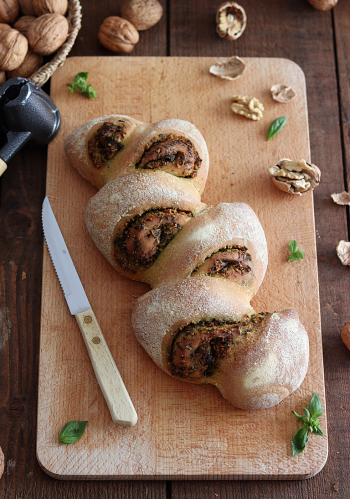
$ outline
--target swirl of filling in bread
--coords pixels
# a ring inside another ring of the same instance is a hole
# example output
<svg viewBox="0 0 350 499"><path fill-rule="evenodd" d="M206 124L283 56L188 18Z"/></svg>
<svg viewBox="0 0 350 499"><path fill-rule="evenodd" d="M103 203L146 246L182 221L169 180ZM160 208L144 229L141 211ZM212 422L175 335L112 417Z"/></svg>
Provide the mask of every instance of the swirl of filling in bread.
<svg viewBox="0 0 350 499"><path fill-rule="evenodd" d="M166 135L160 134L155 140L146 145L145 150L140 161L136 164L136 168L143 169L160 169L176 176L188 178L194 178L197 174L197 172L201 165L202 161L197 152L192 142L184 137L176 136L172 134Z"/></svg>
<svg viewBox="0 0 350 499"><path fill-rule="evenodd" d="M238 275L242 276L250 272L251 272L251 255L247 252L247 248L243 246L231 246L233 247L224 248L206 258L204 262L200 265L192 272L192 276L206 275L214 277L217 276L223 276L229 278L234 278Z"/></svg>
<svg viewBox="0 0 350 499"><path fill-rule="evenodd" d="M202 321L196 324L190 324L175 332L173 340L168 357L168 364L170 373L174 376L180 378L195 381L202 381L214 375L219 367L221 361L225 359L232 348L247 335L251 334L255 327L263 320L267 313L260 313L247 317L243 322L233 322L213 320L214 321Z"/></svg>
<svg viewBox="0 0 350 499"><path fill-rule="evenodd" d="M134 218L127 226L121 235L117 236L114 242L115 248L115 258L122 268L136 271L139 267L149 268L157 258L158 254L164 249L179 230L188 222L192 214L181 210L170 209L162 209L150 210L143 214Z"/></svg>
<svg viewBox="0 0 350 499"><path fill-rule="evenodd" d="M88 142L88 153L95 167L100 168L104 166L110 160L124 147L123 141L125 137L126 131L125 123L123 121L119 120L117 124L105 121L102 126L97 131L93 137Z"/></svg>

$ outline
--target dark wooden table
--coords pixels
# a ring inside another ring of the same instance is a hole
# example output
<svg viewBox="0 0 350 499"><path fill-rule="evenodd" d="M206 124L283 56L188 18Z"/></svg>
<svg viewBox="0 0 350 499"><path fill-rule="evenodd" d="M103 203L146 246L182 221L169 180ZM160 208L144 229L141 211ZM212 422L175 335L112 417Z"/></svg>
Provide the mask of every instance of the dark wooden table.
<svg viewBox="0 0 350 499"><path fill-rule="evenodd" d="M349 240L349 208L336 206L329 195L348 189L350 167L350 0L341 0L332 11L323 12L315 10L304 0L241 0L249 18L246 30L239 40L232 42L219 38L215 31L215 12L221 1L205 0L161 0L164 10L163 19L151 29L140 33L140 40L131 56L215 56L284 57L295 61L305 72L307 87L312 161L322 169L322 182L314 193L320 291L329 437L329 456L325 467L312 479L301 481L196 481L151 482L95 481L61 482L49 477L39 467L35 454L43 237L40 211L45 192L47 148L28 144L11 162L7 171L0 179L1 222L0 229L0 445L5 455L5 471L0 483L0 498L68 498L95 499L115 497L122 498L184 499L273 498L350 498L349 454L350 450L349 416L350 412L350 353L339 338L344 323L350 319L350 269L341 265L334 248L341 239ZM97 37L99 27L105 17L118 14L122 0L82 0L83 24L70 56L106 56L111 54L99 44ZM49 93L49 83L43 88Z"/></svg>

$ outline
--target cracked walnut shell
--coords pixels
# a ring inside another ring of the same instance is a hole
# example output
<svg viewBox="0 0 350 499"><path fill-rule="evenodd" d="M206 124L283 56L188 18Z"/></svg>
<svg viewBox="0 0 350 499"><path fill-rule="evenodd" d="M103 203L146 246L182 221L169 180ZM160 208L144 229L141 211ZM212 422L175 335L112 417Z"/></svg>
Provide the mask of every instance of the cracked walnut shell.
<svg viewBox="0 0 350 499"><path fill-rule="evenodd" d="M263 114L264 108L263 104L256 98L248 96L234 95L232 98L231 110L235 113L246 117L254 121L257 121L262 118Z"/></svg>
<svg viewBox="0 0 350 499"><path fill-rule="evenodd" d="M216 16L216 30L219 36L231 40L235 40L239 38L243 33L246 27L247 19L245 11L240 5L235 2L225 2L219 6Z"/></svg>
<svg viewBox="0 0 350 499"><path fill-rule="evenodd" d="M233 80L241 76L246 69L246 65L243 60L236 56L226 59L220 61L210 67L209 72L214 75L220 77L224 79Z"/></svg>
<svg viewBox="0 0 350 499"><path fill-rule="evenodd" d="M319 185L321 174L321 172L317 166L306 162L304 159L298 161L294 161L290 159L284 158L279 161L276 165L268 168L268 171L272 176L273 183L281 190L293 194L300 195L310 190L312 190Z"/></svg>
<svg viewBox="0 0 350 499"><path fill-rule="evenodd" d="M341 262L344 266L346 266L350 265L350 242L347 242L343 240L341 240L338 244L336 248L336 251L339 258Z"/></svg>
<svg viewBox="0 0 350 499"><path fill-rule="evenodd" d="M139 34L135 27L128 21L118 16L112 16L105 19L99 29L98 38L101 44L107 49L113 52L120 53L130 53L134 48L134 47L139 40Z"/></svg>
<svg viewBox="0 0 350 499"><path fill-rule="evenodd" d="M292 87L289 87L285 85L281 84L276 84L271 87L271 94L273 99L278 102L283 103L287 103L293 99L296 95L296 94Z"/></svg>

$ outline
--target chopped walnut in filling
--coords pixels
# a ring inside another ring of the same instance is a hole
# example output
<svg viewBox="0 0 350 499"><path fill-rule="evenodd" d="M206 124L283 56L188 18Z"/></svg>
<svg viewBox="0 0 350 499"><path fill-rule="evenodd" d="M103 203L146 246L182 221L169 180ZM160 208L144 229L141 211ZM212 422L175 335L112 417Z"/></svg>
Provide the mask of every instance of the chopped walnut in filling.
<svg viewBox="0 0 350 499"><path fill-rule="evenodd" d="M173 340L168 357L168 364L171 374L179 378L197 381L213 376L219 367L221 361L226 358L230 350L236 344L244 337L250 334L262 321L269 313L259 313L248 317L243 322L233 322L216 320L210 321L202 321L196 324L190 324L175 332Z"/></svg>
<svg viewBox="0 0 350 499"><path fill-rule="evenodd" d="M208 257L204 262L193 271L192 275L199 276L197 275L222 276L229 278L237 277L237 275L242 276L252 271L249 261L251 263L251 255L247 252L247 248L243 246L233 246L222 249Z"/></svg>
<svg viewBox="0 0 350 499"><path fill-rule="evenodd" d="M183 137L177 137L171 134L167 135L160 134L157 139L147 144L145 151L140 161L137 163L136 168L143 169L159 169L179 177L192 178L196 176L202 161L191 141Z"/></svg>
<svg viewBox="0 0 350 499"><path fill-rule="evenodd" d="M110 160L124 147L123 143L126 133L125 123L123 121L119 120L117 124L110 122L104 122L102 126L97 131L93 137L88 142L88 153L95 167L100 168L104 166Z"/></svg>
<svg viewBox="0 0 350 499"><path fill-rule="evenodd" d="M170 208L168 209L161 209L151 210L141 215L136 217L129 223L120 236L117 236L114 242L115 250L114 255L116 260L124 270L128 269L135 272L141 268L149 268L175 235L188 221L192 217L191 213L175 209Z"/></svg>

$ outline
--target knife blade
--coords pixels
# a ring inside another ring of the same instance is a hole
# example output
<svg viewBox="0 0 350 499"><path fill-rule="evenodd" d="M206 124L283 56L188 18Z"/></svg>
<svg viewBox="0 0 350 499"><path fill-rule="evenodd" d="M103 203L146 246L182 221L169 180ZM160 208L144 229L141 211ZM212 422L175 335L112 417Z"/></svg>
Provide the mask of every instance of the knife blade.
<svg viewBox="0 0 350 499"><path fill-rule="evenodd" d="M102 332L91 307L81 282L50 204L46 196L42 206L42 223L45 238L51 259L63 290L70 313L76 318L91 360L96 377L110 411L112 419L115 423L129 427L134 426L137 421L137 414Z"/></svg>

